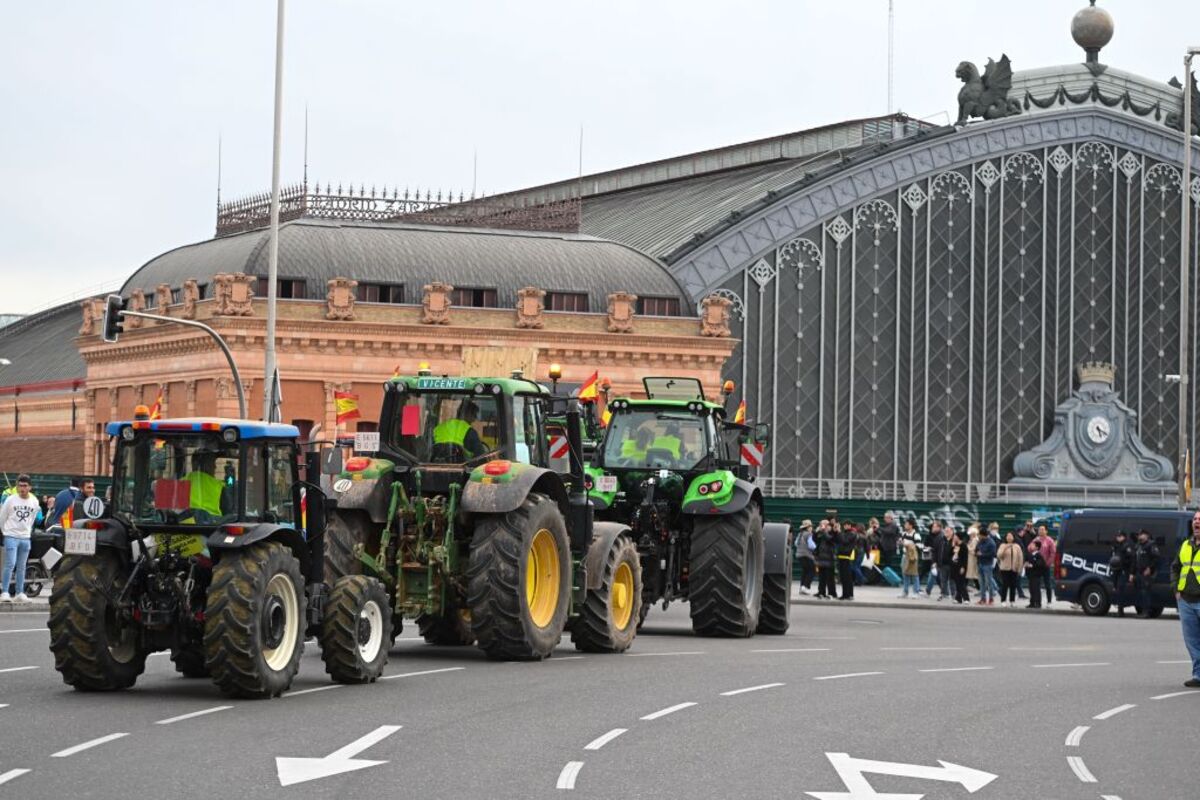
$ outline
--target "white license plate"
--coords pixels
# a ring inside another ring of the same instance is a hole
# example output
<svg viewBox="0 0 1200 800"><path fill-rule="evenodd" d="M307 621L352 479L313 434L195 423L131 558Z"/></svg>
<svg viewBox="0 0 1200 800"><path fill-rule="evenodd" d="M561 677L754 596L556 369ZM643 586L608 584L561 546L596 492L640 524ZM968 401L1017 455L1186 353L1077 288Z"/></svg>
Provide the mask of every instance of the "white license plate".
<svg viewBox="0 0 1200 800"><path fill-rule="evenodd" d="M617 491L617 480L616 476L607 476L600 476L597 481L597 491L604 493L609 493Z"/></svg>
<svg viewBox="0 0 1200 800"><path fill-rule="evenodd" d="M96 530L70 528L65 531L64 553L70 555L94 555L96 551Z"/></svg>

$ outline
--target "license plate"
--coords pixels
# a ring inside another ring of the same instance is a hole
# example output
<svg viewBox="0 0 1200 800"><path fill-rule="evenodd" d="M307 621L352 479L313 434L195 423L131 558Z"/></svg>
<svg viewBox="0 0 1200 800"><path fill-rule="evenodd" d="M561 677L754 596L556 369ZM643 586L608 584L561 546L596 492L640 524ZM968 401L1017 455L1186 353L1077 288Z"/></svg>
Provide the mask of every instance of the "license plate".
<svg viewBox="0 0 1200 800"><path fill-rule="evenodd" d="M94 555L96 551L96 531L89 529L70 528L65 531L64 553L68 555Z"/></svg>
<svg viewBox="0 0 1200 800"><path fill-rule="evenodd" d="M597 486L597 491L604 493L609 493L617 491L617 480L616 476L605 475L598 478L596 486Z"/></svg>

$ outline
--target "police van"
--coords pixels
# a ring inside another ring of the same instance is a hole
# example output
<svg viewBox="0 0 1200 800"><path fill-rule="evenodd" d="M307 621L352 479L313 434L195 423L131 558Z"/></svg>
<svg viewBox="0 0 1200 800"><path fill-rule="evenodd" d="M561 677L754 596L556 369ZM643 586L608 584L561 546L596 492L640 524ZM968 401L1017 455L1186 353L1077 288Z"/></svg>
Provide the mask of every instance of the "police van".
<svg viewBox="0 0 1200 800"><path fill-rule="evenodd" d="M1145 528L1160 551L1160 562L1152 587L1152 607L1146 611L1152 617L1160 616L1164 607L1174 606L1174 593L1170 578L1170 566L1184 538L1189 535L1192 511L1116 509L1084 509L1064 512L1054 569L1057 598L1081 605L1085 614L1096 616L1107 614L1115 598L1115 590L1111 580L1109 563L1117 531L1124 531L1130 544L1136 544L1137 532ZM1135 605L1137 591L1134 587L1126 587L1124 597L1127 605Z"/></svg>

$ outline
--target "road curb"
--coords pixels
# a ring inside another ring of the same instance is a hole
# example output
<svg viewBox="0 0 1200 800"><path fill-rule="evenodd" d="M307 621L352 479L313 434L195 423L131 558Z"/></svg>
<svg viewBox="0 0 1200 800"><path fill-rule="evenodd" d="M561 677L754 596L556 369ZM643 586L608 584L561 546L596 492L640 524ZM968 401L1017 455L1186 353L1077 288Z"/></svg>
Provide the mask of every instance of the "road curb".
<svg viewBox="0 0 1200 800"><path fill-rule="evenodd" d="M790 600L792 605L835 607L850 607L904 609L923 611L940 611L998 613L1009 613L1013 614L1026 613L1035 610L1021 607L1011 609L992 606L963 605L940 603L936 601L906 601L908 604L858 600L848 601L825 601L801 597ZM1084 616L1081 610L1066 608L1044 608L1036 610L1041 614Z"/></svg>

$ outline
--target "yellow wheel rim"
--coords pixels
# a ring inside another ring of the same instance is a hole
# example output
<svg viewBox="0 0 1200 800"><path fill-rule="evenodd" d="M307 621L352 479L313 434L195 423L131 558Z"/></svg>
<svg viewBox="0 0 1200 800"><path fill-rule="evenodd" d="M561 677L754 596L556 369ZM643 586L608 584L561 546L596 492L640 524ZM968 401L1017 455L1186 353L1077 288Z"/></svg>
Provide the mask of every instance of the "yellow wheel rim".
<svg viewBox="0 0 1200 800"><path fill-rule="evenodd" d="M632 570L627 562L622 562L617 568L613 580L610 600L614 625L619 630L623 630L628 626L633 614L634 579Z"/></svg>
<svg viewBox="0 0 1200 800"><path fill-rule="evenodd" d="M561 580L560 562L558 548L553 535L549 530L542 528L534 536L528 552L525 584L527 604L532 622L539 628L544 628L552 621L558 608Z"/></svg>

